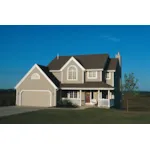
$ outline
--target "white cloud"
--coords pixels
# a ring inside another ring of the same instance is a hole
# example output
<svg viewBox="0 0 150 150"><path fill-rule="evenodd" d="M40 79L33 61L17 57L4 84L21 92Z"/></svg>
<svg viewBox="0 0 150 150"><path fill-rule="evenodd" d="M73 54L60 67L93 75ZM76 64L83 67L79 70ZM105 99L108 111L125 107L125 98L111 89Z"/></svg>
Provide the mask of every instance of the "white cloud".
<svg viewBox="0 0 150 150"><path fill-rule="evenodd" d="M105 35L100 37L114 42L120 42L120 39L109 35Z"/></svg>

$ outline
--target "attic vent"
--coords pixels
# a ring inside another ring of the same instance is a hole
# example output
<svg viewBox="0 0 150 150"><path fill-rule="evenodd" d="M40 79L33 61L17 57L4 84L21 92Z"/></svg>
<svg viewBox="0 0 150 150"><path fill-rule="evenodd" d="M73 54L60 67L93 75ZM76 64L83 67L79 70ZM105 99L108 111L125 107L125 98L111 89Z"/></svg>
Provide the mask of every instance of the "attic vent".
<svg viewBox="0 0 150 150"><path fill-rule="evenodd" d="M33 73L31 77L31 80L39 80L40 79L40 75L37 73Z"/></svg>

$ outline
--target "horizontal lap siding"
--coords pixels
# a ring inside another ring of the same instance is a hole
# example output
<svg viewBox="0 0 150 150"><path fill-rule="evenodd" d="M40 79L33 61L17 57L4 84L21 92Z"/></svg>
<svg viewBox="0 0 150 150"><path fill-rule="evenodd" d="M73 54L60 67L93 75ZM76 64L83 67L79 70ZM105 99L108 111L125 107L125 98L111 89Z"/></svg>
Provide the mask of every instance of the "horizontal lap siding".
<svg viewBox="0 0 150 150"><path fill-rule="evenodd" d="M61 81L61 72L52 72L53 75L60 81Z"/></svg>
<svg viewBox="0 0 150 150"><path fill-rule="evenodd" d="M94 92L94 99L98 100L98 92Z"/></svg>

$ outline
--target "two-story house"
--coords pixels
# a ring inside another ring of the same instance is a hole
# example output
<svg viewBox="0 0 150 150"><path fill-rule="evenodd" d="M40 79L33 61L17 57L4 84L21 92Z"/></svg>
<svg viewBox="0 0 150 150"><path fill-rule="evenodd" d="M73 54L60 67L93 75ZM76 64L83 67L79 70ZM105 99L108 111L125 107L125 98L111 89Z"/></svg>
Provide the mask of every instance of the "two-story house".
<svg viewBox="0 0 150 150"><path fill-rule="evenodd" d="M16 86L16 105L23 106L30 106L51 107L56 106L58 100L62 100L67 99L71 101L71 102L80 106L85 105L95 105L99 107L105 107L109 108L120 103L121 99L121 57L119 53L118 53L115 58L110 58L108 54L79 55L71 56L57 56L46 66L39 65L35 64Z"/></svg>

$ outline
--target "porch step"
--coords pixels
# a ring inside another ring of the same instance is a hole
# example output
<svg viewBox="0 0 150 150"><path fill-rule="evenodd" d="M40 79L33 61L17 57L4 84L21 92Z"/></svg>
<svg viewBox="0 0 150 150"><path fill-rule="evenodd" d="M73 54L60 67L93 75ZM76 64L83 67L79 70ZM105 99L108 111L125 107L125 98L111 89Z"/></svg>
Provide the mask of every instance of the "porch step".
<svg viewBox="0 0 150 150"><path fill-rule="evenodd" d="M83 105L85 106L80 106L85 109L88 108L96 108L98 106L92 105Z"/></svg>

